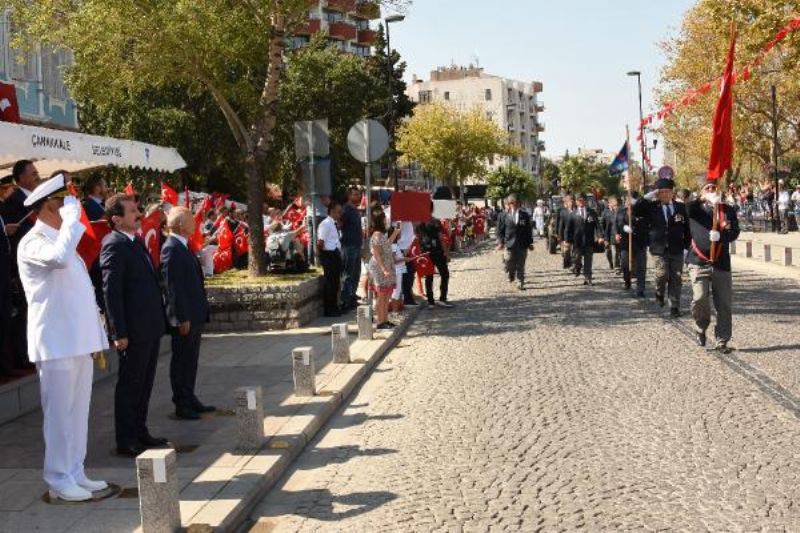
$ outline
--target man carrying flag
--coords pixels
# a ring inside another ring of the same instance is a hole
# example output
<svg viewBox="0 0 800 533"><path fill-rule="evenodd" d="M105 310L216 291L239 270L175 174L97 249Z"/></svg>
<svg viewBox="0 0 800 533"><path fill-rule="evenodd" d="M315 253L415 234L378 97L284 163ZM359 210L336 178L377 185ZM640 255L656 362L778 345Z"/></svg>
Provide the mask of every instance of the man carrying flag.
<svg viewBox="0 0 800 533"><path fill-rule="evenodd" d="M733 208L722 202L718 182L731 167L734 146L732 132L734 64L736 36L734 31L731 42L719 100L714 114L712 146L707 179L698 200L688 203L687 208L691 239L689 252L687 257L693 293L691 308L696 327L697 341L700 346L706 346L706 331L710 324L712 297L717 317L715 332L716 342L714 349L724 353L729 353L728 343L732 335L732 281L729 245L737 239L740 232L736 213Z"/></svg>

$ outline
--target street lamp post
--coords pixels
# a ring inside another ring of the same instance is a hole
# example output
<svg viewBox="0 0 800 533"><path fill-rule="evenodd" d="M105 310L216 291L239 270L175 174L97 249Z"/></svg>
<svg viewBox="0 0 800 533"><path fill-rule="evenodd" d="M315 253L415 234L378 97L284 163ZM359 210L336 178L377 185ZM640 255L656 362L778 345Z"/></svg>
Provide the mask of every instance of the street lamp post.
<svg viewBox="0 0 800 533"><path fill-rule="evenodd" d="M641 75L641 71L631 71L626 74L632 77L637 77L638 87L639 111L640 121L640 125L639 129L642 136L642 140L640 144L642 160L642 176L643 178L642 185L643 190L647 181L646 158L644 140L643 133L644 135L644 128L642 124L644 119L643 110L643 103L642 90Z"/></svg>
<svg viewBox="0 0 800 533"><path fill-rule="evenodd" d="M384 23L386 31L387 47L387 77L389 97L388 104L388 115L387 120L389 133L390 143L388 162L388 170L389 176L394 176L394 186L395 190L399 190L399 182L397 174L394 167L394 152L393 148L394 140L394 105L393 82L394 72L392 58L392 51L390 41L390 24L403 21L406 17L402 15L392 15L384 19Z"/></svg>

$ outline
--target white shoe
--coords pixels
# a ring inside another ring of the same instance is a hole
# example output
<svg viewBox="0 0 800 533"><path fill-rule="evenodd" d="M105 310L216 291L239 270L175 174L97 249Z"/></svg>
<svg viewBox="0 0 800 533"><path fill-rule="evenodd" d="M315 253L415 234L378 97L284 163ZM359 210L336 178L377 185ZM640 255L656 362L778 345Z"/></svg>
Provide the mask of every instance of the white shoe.
<svg viewBox="0 0 800 533"><path fill-rule="evenodd" d="M96 492L108 489L108 484L104 481L97 481L89 479L85 477L81 480L77 481L78 486L90 492Z"/></svg>
<svg viewBox="0 0 800 533"><path fill-rule="evenodd" d="M57 499L70 502L74 502L87 501L92 499L92 494L87 490L77 485L73 485L57 491L53 489L49 489L49 495L52 501L53 500Z"/></svg>

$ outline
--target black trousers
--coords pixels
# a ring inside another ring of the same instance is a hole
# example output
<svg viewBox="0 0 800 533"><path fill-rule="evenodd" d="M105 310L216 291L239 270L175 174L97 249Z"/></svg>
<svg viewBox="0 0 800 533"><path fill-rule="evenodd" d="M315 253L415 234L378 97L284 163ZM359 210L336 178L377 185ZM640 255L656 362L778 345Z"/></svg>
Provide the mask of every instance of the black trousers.
<svg viewBox="0 0 800 533"><path fill-rule="evenodd" d="M621 253L619 245L614 244L607 244L606 249L606 257L609 265L609 269L620 269L620 264Z"/></svg>
<svg viewBox="0 0 800 533"><path fill-rule="evenodd" d="M410 304L415 302L413 294L413 286L415 275L415 271L413 262L406 263L407 268L407 272L402 275L402 290L404 302L406 304Z"/></svg>
<svg viewBox="0 0 800 533"><path fill-rule="evenodd" d="M119 353L119 365L118 378L115 391L115 419L116 439L118 447L126 447L138 444L140 439L148 434L147 423L148 409L156 371L160 344L160 337L145 341L131 341L125 351Z"/></svg>
<svg viewBox="0 0 800 533"><path fill-rule="evenodd" d="M431 253L430 258L436 269L439 272L441 280L440 285L440 301L447 301L449 282L449 270L446 257L441 253ZM425 281L426 295L429 304L433 305L435 301L433 294L433 276L426 276Z"/></svg>
<svg viewBox="0 0 800 533"><path fill-rule="evenodd" d="M322 264L324 273L324 284L323 293L324 311L326 314L338 311L339 307L338 299L341 285L342 269L343 266L341 253L338 251L322 251L320 254L320 263Z"/></svg>
<svg viewBox="0 0 800 533"><path fill-rule="evenodd" d="M172 334L172 355L170 365L170 378L173 394L173 402L178 409L194 409L199 402L196 396L195 391L201 341L204 324L192 324L188 335L182 336L176 333Z"/></svg>
<svg viewBox="0 0 800 533"><path fill-rule="evenodd" d="M570 246L562 240L562 269L569 269L572 265L572 250L565 247Z"/></svg>

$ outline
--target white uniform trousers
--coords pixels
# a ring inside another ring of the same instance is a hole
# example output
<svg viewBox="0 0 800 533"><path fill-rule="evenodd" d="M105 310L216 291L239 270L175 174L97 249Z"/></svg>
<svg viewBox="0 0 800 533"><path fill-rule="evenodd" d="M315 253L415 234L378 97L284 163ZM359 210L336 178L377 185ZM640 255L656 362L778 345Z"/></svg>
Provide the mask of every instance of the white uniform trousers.
<svg viewBox="0 0 800 533"><path fill-rule="evenodd" d="M43 418L43 430L45 443L44 480L51 489L58 491L74 485L85 478L84 463L87 447L88 420L93 378L93 361L90 355L85 355L42 362L37 363L39 377Z"/></svg>

